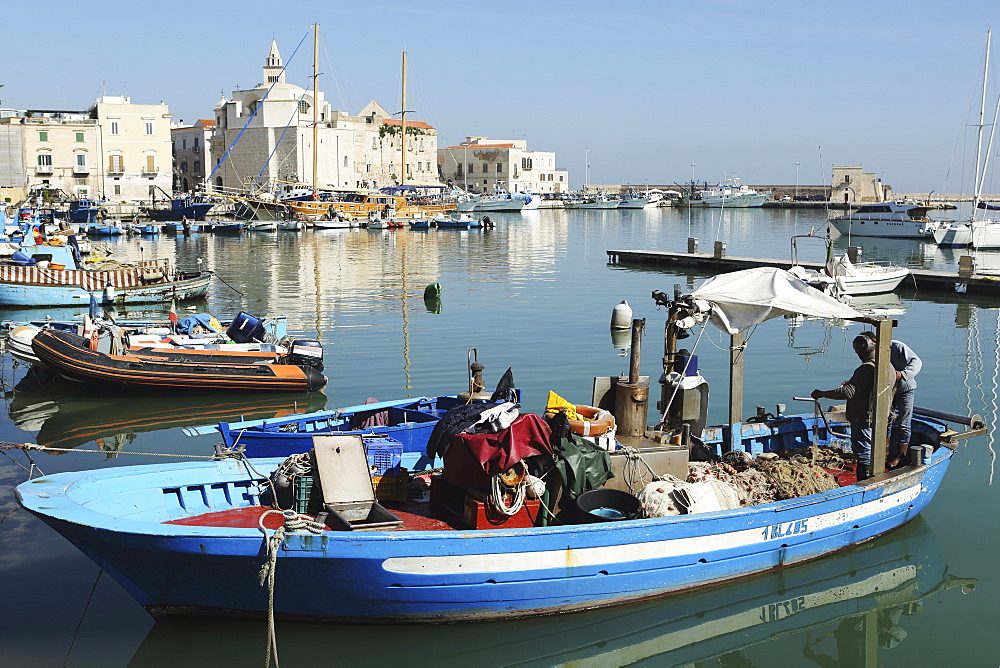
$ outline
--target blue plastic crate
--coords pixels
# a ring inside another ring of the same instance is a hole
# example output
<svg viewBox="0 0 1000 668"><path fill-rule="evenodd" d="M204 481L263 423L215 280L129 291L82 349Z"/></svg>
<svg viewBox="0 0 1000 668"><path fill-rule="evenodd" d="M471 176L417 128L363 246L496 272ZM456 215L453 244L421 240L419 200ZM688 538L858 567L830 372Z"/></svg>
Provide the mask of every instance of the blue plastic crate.
<svg viewBox="0 0 1000 668"><path fill-rule="evenodd" d="M373 476L395 475L400 474L403 449L403 444L399 441L390 437L364 436L363 440L369 466Z"/></svg>

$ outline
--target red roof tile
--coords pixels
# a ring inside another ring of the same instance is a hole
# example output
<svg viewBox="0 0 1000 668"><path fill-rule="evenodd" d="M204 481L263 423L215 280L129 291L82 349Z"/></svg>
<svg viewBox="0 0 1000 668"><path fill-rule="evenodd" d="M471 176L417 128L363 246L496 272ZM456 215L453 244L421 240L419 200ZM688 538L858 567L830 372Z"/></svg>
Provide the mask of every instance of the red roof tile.
<svg viewBox="0 0 1000 668"><path fill-rule="evenodd" d="M489 148L513 148L515 144L509 143L503 144L474 144L445 147L448 149L466 149Z"/></svg>
<svg viewBox="0 0 1000 668"><path fill-rule="evenodd" d="M407 127L426 129L434 129L432 126L423 121L411 120L407 119ZM401 126L401 119L396 119L387 118L382 120L384 125Z"/></svg>

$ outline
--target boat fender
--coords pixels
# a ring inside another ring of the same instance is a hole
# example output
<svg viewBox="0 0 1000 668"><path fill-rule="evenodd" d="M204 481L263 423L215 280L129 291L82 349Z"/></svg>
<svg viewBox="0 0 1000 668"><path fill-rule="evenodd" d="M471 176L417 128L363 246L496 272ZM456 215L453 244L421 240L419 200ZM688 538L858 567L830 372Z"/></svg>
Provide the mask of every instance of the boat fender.
<svg viewBox="0 0 1000 668"><path fill-rule="evenodd" d="M115 290L114 285L109 283L104 290L104 299L109 302L113 302L115 298Z"/></svg>
<svg viewBox="0 0 1000 668"><path fill-rule="evenodd" d="M632 325L632 318L633 312L627 301L625 299L613 308L611 323L611 329L631 329Z"/></svg>

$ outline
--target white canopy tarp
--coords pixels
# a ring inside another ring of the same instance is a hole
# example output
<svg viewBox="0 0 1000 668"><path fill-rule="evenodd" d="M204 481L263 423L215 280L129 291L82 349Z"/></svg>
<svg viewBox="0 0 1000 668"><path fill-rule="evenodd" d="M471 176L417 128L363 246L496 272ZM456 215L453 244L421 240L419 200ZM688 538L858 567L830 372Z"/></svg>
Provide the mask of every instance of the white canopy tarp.
<svg viewBox="0 0 1000 668"><path fill-rule="evenodd" d="M784 270L772 267L762 267L723 274L709 279L692 293L693 298L710 302L713 306L711 321L722 330L732 335L773 317L796 314L822 318L834 318L845 319L863 317L855 309L811 287Z"/></svg>

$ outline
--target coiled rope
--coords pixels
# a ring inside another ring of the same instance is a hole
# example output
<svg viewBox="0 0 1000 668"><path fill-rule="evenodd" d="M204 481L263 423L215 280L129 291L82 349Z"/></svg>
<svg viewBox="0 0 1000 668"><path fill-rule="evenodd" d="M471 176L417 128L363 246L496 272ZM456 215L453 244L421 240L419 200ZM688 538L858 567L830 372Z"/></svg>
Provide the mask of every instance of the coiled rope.
<svg viewBox="0 0 1000 668"><path fill-rule="evenodd" d="M526 497L527 475L512 487L506 485L500 479L500 474L491 476L491 492L489 499L491 506L498 512L506 516L512 516L518 513L523 506ZM509 506L506 499L506 490L513 490L513 497Z"/></svg>
<svg viewBox="0 0 1000 668"><path fill-rule="evenodd" d="M324 530L325 525L315 520L310 516L297 513L293 510L269 510L262 514L258 521L258 525L263 534L267 551L267 560L261 567L258 578L262 587L266 584L268 591L268 607L267 616L268 634L265 665L269 667L273 657L275 668L279 666L274 615L274 585L278 551L284 539L286 532L292 532L304 530L314 534L321 534ZM280 526L268 537L268 531L264 525L264 519L271 514L280 514L284 519L284 523Z"/></svg>

